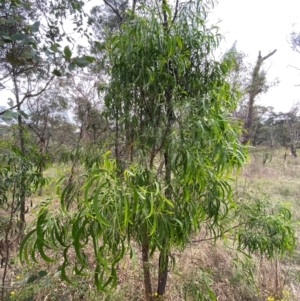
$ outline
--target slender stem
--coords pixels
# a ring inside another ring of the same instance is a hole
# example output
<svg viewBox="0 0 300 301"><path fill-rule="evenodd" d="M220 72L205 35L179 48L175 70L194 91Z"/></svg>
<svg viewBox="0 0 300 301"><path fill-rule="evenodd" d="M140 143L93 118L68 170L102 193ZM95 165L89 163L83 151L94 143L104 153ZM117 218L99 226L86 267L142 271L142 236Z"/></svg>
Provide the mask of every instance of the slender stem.
<svg viewBox="0 0 300 301"><path fill-rule="evenodd" d="M160 251L159 258L159 266L158 279L158 283L157 292L158 296L163 296L165 293L168 274L168 266L169 262L168 253L168 248L167 243L165 240L162 244L162 250ZM169 199L170 199L172 195L171 184L171 169L169 157L168 153L168 149L164 154L165 166L166 169L165 174L165 180L167 187L165 192L165 196Z"/></svg>
<svg viewBox="0 0 300 301"><path fill-rule="evenodd" d="M152 298L152 294L151 277L149 263L149 244L147 235L146 231L145 231L143 239L142 250L142 256L143 268L144 280L145 296L145 300L148 301L152 301L153 297Z"/></svg>
<svg viewBox="0 0 300 301"><path fill-rule="evenodd" d="M24 228L25 224L25 191L24 176L22 176L19 184L20 194L20 200L19 198L20 204L20 231L22 232ZM21 114L18 114L18 119L17 117L18 125L19 142L21 153L25 155L25 146L24 131L22 118ZM14 86L16 103L17 109L19 111L21 110L22 102L23 101L20 101L19 93L19 89L17 81L17 76L14 69L13 70L13 82ZM21 237L22 239L22 234Z"/></svg>
<svg viewBox="0 0 300 301"><path fill-rule="evenodd" d="M2 259L4 262L4 269L2 277L1 300L4 300L5 290L5 281L7 273L7 271L10 259L10 243L9 236L11 229L11 227L7 227L6 233L5 234L5 238L3 244L4 249L5 247L5 255ZM15 209L16 191L16 185L14 185L12 196L12 201L10 214L10 218L8 223L11 225L13 224L13 217ZM2 266L2 261L1 263L1 268Z"/></svg>
<svg viewBox="0 0 300 301"><path fill-rule="evenodd" d="M166 120L166 131L165 136L163 139L163 143L166 147L164 154L165 176L165 183L166 187L165 194L166 198L170 199L172 198L171 175L171 168L170 151L168 147L169 139L168 140L171 127L174 121L174 115L172 101L173 95L172 88L169 84L164 91L165 96L165 100ZM157 293L159 297L165 295L168 273L168 268L169 260L168 256L169 248L165 240L162 244L162 248L159 255L159 261L158 282ZM166 8L168 4L166 0L162 0L163 25L165 31L165 35L169 35L169 31ZM169 62L167 72L170 72L171 68L171 62Z"/></svg>

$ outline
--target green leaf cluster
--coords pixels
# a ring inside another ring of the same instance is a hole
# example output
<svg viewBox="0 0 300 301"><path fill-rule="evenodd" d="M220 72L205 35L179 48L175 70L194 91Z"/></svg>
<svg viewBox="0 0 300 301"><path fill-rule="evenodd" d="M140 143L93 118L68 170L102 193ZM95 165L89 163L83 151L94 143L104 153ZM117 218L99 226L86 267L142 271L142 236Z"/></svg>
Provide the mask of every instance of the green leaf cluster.
<svg viewBox="0 0 300 301"><path fill-rule="evenodd" d="M41 158L34 146L28 144L28 153L24 154L18 147L9 143L1 142L0 147L1 152L0 159L0 204L4 206L10 206L12 199L16 202L14 206L20 206L17 201L21 198L20 193L25 193L25 197L29 197L32 193L45 184L45 180L38 170L38 165ZM19 185L24 182L24 187ZM17 211L17 208L13 209Z"/></svg>
<svg viewBox="0 0 300 301"><path fill-rule="evenodd" d="M286 252L293 252L295 245L295 226L292 220L291 212L289 207L278 204L273 209L270 203L266 198L259 199L253 198L252 202L246 201L240 205L240 214L239 218L243 218L243 226L239 227L236 233L236 241L239 249L248 254L252 254L255 250L269 259L277 255L281 256Z"/></svg>

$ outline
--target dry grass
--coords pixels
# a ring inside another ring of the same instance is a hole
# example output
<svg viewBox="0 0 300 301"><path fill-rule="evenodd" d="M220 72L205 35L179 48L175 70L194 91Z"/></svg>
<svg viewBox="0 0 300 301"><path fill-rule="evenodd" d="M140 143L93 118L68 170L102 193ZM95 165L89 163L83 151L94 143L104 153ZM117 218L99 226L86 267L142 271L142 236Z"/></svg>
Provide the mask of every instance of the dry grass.
<svg viewBox="0 0 300 301"><path fill-rule="evenodd" d="M219 301L264 301L271 296L278 298L274 300L291 301L300 299L300 248L299 244L300 232L298 228L297 235L297 246L293 255L271 261L255 256L251 259L233 250L231 243L219 241L216 245L209 242L202 242L198 244L192 244L183 251L174 249L172 254L176 262L175 268L170 270L165 300L176 301L211 300L206 289L206 285L211 287ZM37 301L48 300L93 301L97 300L116 301L120 300L137 301L144 300L142 267L140 250L135 246L137 257L135 264L127 254L119 264L118 275L118 284L116 290L106 294L98 293L94 290L92 277L84 279L72 279L76 282L76 286L70 286L61 281L57 272L58 265L48 265L42 262L31 267L21 266L17 262L11 266L9 275L10 291L15 292L6 300L24 300L33 293ZM300 195L300 159L289 156L284 160L285 149L269 150L257 148L252 150L248 162L234 182L235 188L259 197L266 194L272 202L284 202L290 205L295 220L300 220L300 205L298 200ZM55 195L55 183L65 171L52 168L46 171L46 175L52 179L44 189L42 198L38 197L33 197L33 206L28 217L29 222L34 218L40 201L49 197L53 199L53 209L59 200ZM47 271L48 275L35 284L29 286L25 283L29 276L41 270ZM157 276L157 254L155 254L150 264L152 275ZM263 165L263 160L268 152L268 161ZM204 292L202 296L197 295L199 288ZM156 279L153 279L153 287L156 287Z"/></svg>

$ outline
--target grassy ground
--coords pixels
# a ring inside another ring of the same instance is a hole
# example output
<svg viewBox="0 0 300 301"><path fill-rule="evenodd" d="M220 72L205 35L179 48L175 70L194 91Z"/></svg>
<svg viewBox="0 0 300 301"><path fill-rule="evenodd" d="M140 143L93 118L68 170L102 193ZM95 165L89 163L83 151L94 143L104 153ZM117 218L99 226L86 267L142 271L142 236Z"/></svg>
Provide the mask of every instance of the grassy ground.
<svg viewBox="0 0 300 301"><path fill-rule="evenodd" d="M252 261L256 262L256 270L257 276L256 280L260 289L260 296L257 300L267 300L267 296L274 296L279 295L279 300L299 300L300 296L300 244L300 233L298 225L300 218L300 204L299 200L300 194L300 158L295 158L291 156L289 152L284 149L278 149L274 150L261 148L253 148L250 152L250 156L248 162L236 180L236 185L255 196L260 197L264 197L272 203L283 203L290 207L296 227L296 247L293 254L286 255L284 258L275 260L270 262L256 258Z"/></svg>
<svg viewBox="0 0 300 301"><path fill-rule="evenodd" d="M258 256L249 258L234 250L230 241L221 241L216 244L210 242L192 243L184 252L175 249L172 254L176 261L175 268L170 270L168 282L166 300L172 301L191 300L213 300L210 289L215 293L218 301L253 301L273 301L277 300L286 301L300 300L300 230L297 229L297 244L294 253L281 258L276 258L270 261ZM42 262L31 267L21 266L17 259L11 264L9 272L9 283L7 292L8 300L49 300L73 300L95 301L100 300L114 301L123 300L134 301L143 300L143 281L140 250L136 247L137 259L134 263L127 255L120 264L118 272L118 286L112 293L98 294L93 287L93 278L88 278L83 280L75 279L76 285L70 286L61 281L55 265L48 265ZM250 194L254 197L263 198L273 203L284 202L291 208L295 222L300 220L300 158L294 158L289 155L284 160L285 150L281 149L274 150L259 148L252 148L248 162L236 178L233 178L233 187L241 194ZM55 193L55 183L66 170L60 166L48 169L45 174L51 179L43 191L43 197L33 197L33 206L28 216L28 221L33 220L41 199L51 198L55 209L55 205L59 200ZM156 266L150 263L151 270L156 275ZM29 278L33 275L40 276L31 282ZM46 275L40 271L48 271ZM157 260L154 255L153 261Z"/></svg>

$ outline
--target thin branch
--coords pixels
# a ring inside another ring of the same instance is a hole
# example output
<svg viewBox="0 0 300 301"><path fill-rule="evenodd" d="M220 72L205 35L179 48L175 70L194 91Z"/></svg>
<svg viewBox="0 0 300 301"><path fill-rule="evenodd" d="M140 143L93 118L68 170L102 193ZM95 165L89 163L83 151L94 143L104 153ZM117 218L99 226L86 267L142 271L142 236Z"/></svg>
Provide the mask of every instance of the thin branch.
<svg viewBox="0 0 300 301"><path fill-rule="evenodd" d="M123 22L123 19L118 10L119 9L114 8L111 4L109 4L107 0L104 0L104 2L107 6L111 8L111 9L117 16L120 20L120 22Z"/></svg>
<svg viewBox="0 0 300 301"><path fill-rule="evenodd" d="M136 4L137 0L133 0L132 6L132 10L133 16L135 14Z"/></svg>
<svg viewBox="0 0 300 301"><path fill-rule="evenodd" d="M192 243L197 243L205 241L209 241L214 239L219 238L225 233L229 232L233 229L235 229L243 225L245 225L245 223L240 223L233 227L224 231L224 233L223 231L221 236L221 234L217 236L213 237L207 238L196 240L192 240Z"/></svg>
<svg viewBox="0 0 300 301"><path fill-rule="evenodd" d="M38 92L34 94L25 94L21 101L12 107L11 107L0 112L0 116L4 114L6 112L10 110L12 110L16 108L20 105L22 105L27 98L30 98L38 96L44 92L48 87L51 83L55 76L54 74L46 84L43 89L42 89Z"/></svg>
<svg viewBox="0 0 300 301"><path fill-rule="evenodd" d="M168 30L168 23L167 12L165 6L167 6L166 0L162 0L162 7L163 21L163 25L166 31Z"/></svg>
<svg viewBox="0 0 300 301"><path fill-rule="evenodd" d="M27 126L34 131L34 133L38 136L39 140L41 137L40 133L34 128L34 126L28 123Z"/></svg>
<svg viewBox="0 0 300 301"><path fill-rule="evenodd" d="M291 67L299 71L300 71L300 68L290 65L288 66Z"/></svg>
<svg viewBox="0 0 300 301"><path fill-rule="evenodd" d="M178 4L179 6L179 0L176 0L176 2L174 14L172 21L172 23L174 23L177 17L177 16L179 9Z"/></svg>
<svg viewBox="0 0 300 301"><path fill-rule="evenodd" d="M11 73L8 73L8 74L4 76L1 78L0 77L0 82L11 76Z"/></svg>
<svg viewBox="0 0 300 301"><path fill-rule="evenodd" d="M27 68L21 69L13 74L16 76L17 76L21 74L31 70L39 66L40 65L36 64ZM1 78L0 77L0 81L1 81L7 78L12 76L12 72L9 72L9 73Z"/></svg>
<svg viewBox="0 0 300 301"><path fill-rule="evenodd" d="M275 54L277 50L276 48L275 50L270 53L264 57L263 56L262 61L266 60L267 59L271 56Z"/></svg>

